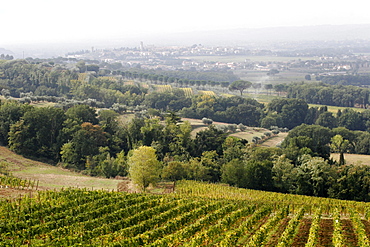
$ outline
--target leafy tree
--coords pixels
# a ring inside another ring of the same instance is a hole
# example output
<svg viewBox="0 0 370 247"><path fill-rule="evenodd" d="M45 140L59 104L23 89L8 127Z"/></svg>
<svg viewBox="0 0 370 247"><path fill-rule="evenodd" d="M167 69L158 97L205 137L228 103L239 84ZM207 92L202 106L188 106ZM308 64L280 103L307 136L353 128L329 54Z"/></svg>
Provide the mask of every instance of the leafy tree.
<svg viewBox="0 0 370 247"><path fill-rule="evenodd" d="M81 61L83 60L79 61L76 65L76 66L79 70L80 73L82 73L86 72L87 68L85 61Z"/></svg>
<svg viewBox="0 0 370 247"><path fill-rule="evenodd" d="M9 148L20 154L28 156L47 158L55 161L59 156L59 152L61 144L58 140L59 140L65 117L64 111L57 108L46 107L42 108L33 108L25 113L21 119L21 120L11 126L9 136Z"/></svg>
<svg viewBox="0 0 370 247"><path fill-rule="evenodd" d="M143 145L148 146L152 145L153 142L159 141L161 143L163 136L163 131L164 127L161 123L160 125L159 119L155 118L156 119L145 119L145 124L140 130L142 134L142 141Z"/></svg>
<svg viewBox="0 0 370 247"><path fill-rule="evenodd" d="M228 136L222 145L223 149L223 157L226 162L228 162L234 159L238 159L242 160L243 159L245 155L245 151L247 140L242 140L238 138L232 136Z"/></svg>
<svg viewBox="0 0 370 247"><path fill-rule="evenodd" d="M275 84L273 87L276 92L278 92L279 97L282 92L286 92L287 90L287 85L285 84Z"/></svg>
<svg viewBox="0 0 370 247"><path fill-rule="evenodd" d="M210 180L209 171L209 169L203 165L202 164L201 159L197 157L195 158L191 158L188 162L184 163L184 168L187 174L186 175L187 179L198 180L204 181L205 180Z"/></svg>
<svg viewBox="0 0 370 247"><path fill-rule="evenodd" d="M287 159L285 155L282 155L273 161L272 174L273 184L276 189L280 192L286 193L291 191L294 187L294 176L295 178L294 169L294 165L293 165L291 160Z"/></svg>
<svg viewBox="0 0 370 247"><path fill-rule="evenodd" d="M93 71L97 73L99 72L99 65L93 64L89 64L87 65L86 66L86 70L89 71Z"/></svg>
<svg viewBox="0 0 370 247"><path fill-rule="evenodd" d="M166 180L174 181L184 179L186 178L186 174L187 174L186 170L185 170L183 162L179 161L169 161L164 167L162 171L162 178Z"/></svg>
<svg viewBox="0 0 370 247"><path fill-rule="evenodd" d="M270 95L271 89L273 89L273 85L271 84L265 84L265 88L269 93Z"/></svg>
<svg viewBox="0 0 370 247"><path fill-rule="evenodd" d="M289 99L287 104L286 104L282 107L281 114L282 121L284 126L282 127L286 127L289 129L291 129L303 123L304 123L306 116L308 112L308 106L306 102L302 100L293 99Z"/></svg>
<svg viewBox="0 0 370 247"><path fill-rule="evenodd" d="M273 165L272 161L266 160L250 160L245 163L245 182L246 188L252 189L263 190L273 190L272 177L272 169Z"/></svg>
<svg viewBox="0 0 370 247"><path fill-rule="evenodd" d="M97 116L94 109L87 105L75 105L67 110L66 112L66 116L71 119L73 119L77 121L81 124L84 122L89 122L93 124L97 124L98 122Z"/></svg>
<svg viewBox="0 0 370 247"><path fill-rule="evenodd" d="M86 170L88 170L89 174L95 176L102 176L108 178L115 177L119 175L123 176L127 175L127 169L126 158L123 151L117 154L117 157L115 158L110 155L108 147L99 147L99 154L87 159L86 166Z"/></svg>
<svg viewBox="0 0 370 247"><path fill-rule="evenodd" d="M260 124L262 128L270 129L273 126L283 126L282 119L281 120L281 115L276 113L269 113L268 115L263 118L262 117L261 124Z"/></svg>
<svg viewBox="0 0 370 247"><path fill-rule="evenodd" d="M355 143L355 153L360 154L370 154L370 133L368 132L359 132L359 133L356 138Z"/></svg>
<svg viewBox="0 0 370 247"><path fill-rule="evenodd" d="M323 112L325 113L321 113L317 119L316 118L315 124L318 125L325 127L332 128L330 129L337 127L337 120L334 116L332 112Z"/></svg>
<svg viewBox="0 0 370 247"><path fill-rule="evenodd" d="M221 175L221 166L219 158L219 156L216 151L212 150L214 151L206 151L202 153L201 160L200 159L202 166L206 167L208 171L207 175L209 181L216 182L220 181ZM204 180L206 179L205 177Z"/></svg>
<svg viewBox="0 0 370 247"><path fill-rule="evenodd" d="M100 154L100 147L106 146L107 142L107 138L106 134L99 125L94 125L88 122L84 122L86 123L81 124L81 128L76 132L72 135L72 139L68 142L63 145L61 151L61 159L65 166L70 168L74 168L80 170L86 170L86 161L90 159L91 160L93 156Z"/></svg>
<svg viewBox="0 0 370 247"><path fill-rule="evenodd" d="M296 179L295 180L296 186L295 193L305 195L326 197L328 194L328 190L331 186L332 180L334 177L333 170L330 166L327 161L322 158L318 157L312 157L309 155L303 155L300 159L300 164L295 170Z"/></svg>
<svg viewBox="0 0 370 247"><path fill-rule="evenodd" d="M202 123L206 125L209 125L213 123L213 120L208 118L202 118Z"/></svg>
<svg viewBox="0 0 370 247"><path fill-rule="evenodd" d="M236 90L240 92L240 96L244 95L243 94L243 91L251 87L252 85L252 83L248 81L242 80L239 80L232 82L229 87L229 90L233 91Z"/></svg>
<svg viewBox="0 0 370 247"><path fill-rule="evenodd" d="M133 182L133 183L137 185L141 191L145 191L147 187L151 184L155 184L159 181L161 172L161 165L157 158L156 152L154 148L146 146L142 146L132 151L132 155L129 157L127 162L129 167L129 175Z"/></svg>
<svg viewBox="0 0 370 247"><path fill-rule="evenodd" d="M221 169L221 181L230 185L240 187L244 187L246 186L245 181L245 175L246 171L245 168L244 161L241 160L236 158L231 160L223 165Z"/></svg>
<svg viewBox="0 0 370 247"><path fill-rule="evenodd" d="M259 126L260 121L262 114L263 116L262 110L263 109L259 107L251 104L241 104L237 106L232 106L226 109L224 113L224 122L233 123L239 123L237 122L244 124L248 126Z"/></svg>
<svg viewBox="0 0 370 247"><path fill-rule="evenodd" d="M279 73L280 72L276 69L270 69L268 73L266 74L268 75L272 75L273 76Z"/></svg>
<svg viewBox="0 0 370 247"><path fill-rule="evenodd" d="M10 128L11 125L14 124L18 121L19 121L26 111L30 110L33 108L30 106L25 104L21 104L15 101L7 100L3 101L0 101L0 144L2 145L6 145L8 144L8 140Z"/></svg>
<svg viewBox="0 0 370 247"><path fill-rule="evenodd" d="M342 113L338 118L338 126L344 127L351 130L364 130L367 128L366 127L362 118L361 113L358 112L351 109L345 109Z"/></svg>
<svg viewBox="0 0 370 247"><path fill-rule="evenodd" d="M215 150L219 155L222 155L222 145L224 142L227 136L224 132L217 129L214 125L210 125L206 130L201 131L196 134L196 137L194 141L196 149L195 151L194 149L194 156L201 156L201 154L205 151L211 151Z"/></svg>
<svg viewBox="0 0 370 247"><path fill-rule="evenodd" d="M330 146L333 152L339 152L340 156L339 163L339 165L343 165L345 164L344 153L345 152L348 150L350 143L349 141L345 139L340 135L336 135L331 138L331 142Z"/></svg>
<svg viewBox="0 0 370 247"><path fill-rule="evenodd" d="M353 200L369 202L370 200L370 193L369 195L370 187L370 167L367 165L363 165L357 164L355 165L348 165L340 167L338 172L339 176L332 185L329 191L329 197L336 198L346 200Z"/></svg>
<svg viewBox="0 0 370 247"><path fill-rule="evenodd" d="M317 125L309 125L303 124L296 127L290 131L289 131L288 135L284 140L282 144L283 148L291 147L295 145L299 145L299 148L307 147L313 152L315 156L319 156L329 160L330 154L330 149L328 145L332 136L332 134L329 128L324 127ZM296 138L302 138L305 137L309 138L304 141L306 142L298 143L294 141L299 139ZM288 157L293 160L294 158Z"/></svg>

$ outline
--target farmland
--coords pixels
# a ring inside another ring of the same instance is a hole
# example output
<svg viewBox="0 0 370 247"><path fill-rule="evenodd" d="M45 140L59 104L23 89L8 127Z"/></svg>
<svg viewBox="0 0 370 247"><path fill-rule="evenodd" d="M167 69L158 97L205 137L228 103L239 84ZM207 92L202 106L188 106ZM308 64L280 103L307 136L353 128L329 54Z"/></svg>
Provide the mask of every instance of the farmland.
<svg viewBox="0 0 370 247"><path fill-rule="evenodd" d="M84 189L66 189L59 191L43 191L34 196L1 203L0 232L2 241L0 246L181 246L352 246L368 246L370 233L369 207L366 203L293 195L289 195L235 188L227 186L187 181L179 181L176 186L176 193L163 195L135 194L101 191L92 191Z"/></svg>

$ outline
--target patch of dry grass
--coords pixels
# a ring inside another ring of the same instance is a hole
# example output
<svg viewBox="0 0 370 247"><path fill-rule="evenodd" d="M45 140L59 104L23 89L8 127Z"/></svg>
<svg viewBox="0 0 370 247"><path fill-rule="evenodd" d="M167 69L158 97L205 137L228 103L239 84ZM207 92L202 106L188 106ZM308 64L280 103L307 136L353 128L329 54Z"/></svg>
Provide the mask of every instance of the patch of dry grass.
<svg viewBox="0 0 370 247"><path fill-rule="evenodd" d="M344 157L346 164L352 164L356 165L361 164L366 165L370 165L370 155L352 154L344 154ZM332 153L331 156L334 160L339 161L339 153Z"/></svg>
<svg viewBox="0 0 370 247"><path fill-rule="evenodd" d="M117 184L121 181L119 180L92 177L80 174L80 173L70 171L65 169L25 158L12 152L8 149L4 147L0 147L0 161L4 161L9 164L9 171L15 176L23 179L34 180L39 180L39 189L59 189L68 187L72 187L96 189L113 190L117 189Z"/></svg>

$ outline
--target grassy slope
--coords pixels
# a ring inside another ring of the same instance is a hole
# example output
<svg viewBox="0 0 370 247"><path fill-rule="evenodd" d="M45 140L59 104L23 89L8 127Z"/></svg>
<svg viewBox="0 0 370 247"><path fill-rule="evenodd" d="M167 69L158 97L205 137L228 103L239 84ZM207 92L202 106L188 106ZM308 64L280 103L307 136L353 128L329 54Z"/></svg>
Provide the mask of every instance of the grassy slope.
<svg viewBox="0 0 370 247"><path fill-rule="evenodd" d="M39 180L39 189L59 189L64 187L68 187L89 188L110 190L117 189L117 185L120 181L119 180L98 178L87 176L58 167L50 165L40 162L31 160L18 155L12 152L8 149L4 147L0 147L0 161L6 161L9 165L9 169L14 176L25 179L35 180Z"/></svg>

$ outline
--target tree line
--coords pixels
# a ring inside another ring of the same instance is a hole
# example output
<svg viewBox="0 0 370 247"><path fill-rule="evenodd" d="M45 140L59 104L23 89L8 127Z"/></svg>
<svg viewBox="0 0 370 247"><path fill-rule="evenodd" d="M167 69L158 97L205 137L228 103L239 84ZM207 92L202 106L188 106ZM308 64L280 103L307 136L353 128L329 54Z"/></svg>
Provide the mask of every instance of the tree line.
<svg viewBox="0 0 370 247"><path fill-rule="evenodd" d="M314 104L318 104L335 106L350 107L354 107L367 108L369 105L369 97L370 89L367 88L349 85L334 85L326 84L321 82L315 83L306 83L303 82L299 83L291 83L287 85L285 90L288 98L295 98L304 99L307 103Z"/></svg>

